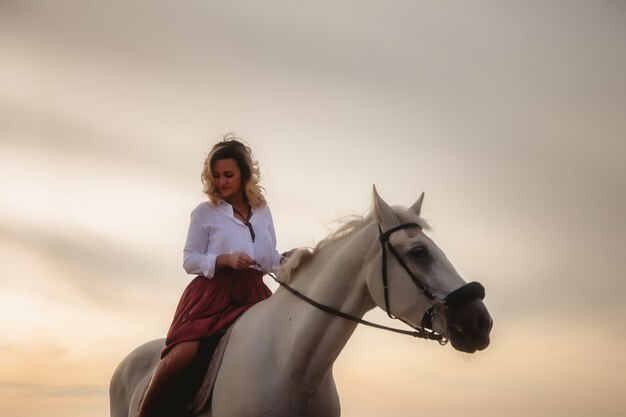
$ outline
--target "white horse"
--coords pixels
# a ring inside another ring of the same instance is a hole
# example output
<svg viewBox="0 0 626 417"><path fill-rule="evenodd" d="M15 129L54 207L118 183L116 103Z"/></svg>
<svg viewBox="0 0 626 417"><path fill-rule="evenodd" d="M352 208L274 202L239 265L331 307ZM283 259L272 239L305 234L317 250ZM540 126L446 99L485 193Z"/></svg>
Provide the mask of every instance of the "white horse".
<svg viewBox="0 0 626 417"><path fill-rule="evenodd" d="M484 289L477 283L466 284L439 248L422 232L428 225L419 217L423 194L410 209L390 208L374 191L374 206L371 215L348 223L319 243L313 251L299 251L286 263L284 272L280 276L297 292L323 305L357 319L377 306L410 325L429 338L442 338L442 343L449 339L455 349L471 353L488 347L492 320L482 300ZM197 417L254 417L258 416L291 417L297 416L336 417L340 416L340 404L332 374L333 364L356 328L357 322L330 313L308 303L284 288L279 288L271 297L254 306L234 325L215 384L212 401ZM133 417L138 408L138 402L158 362L164 343L161 339L146 344L132 352L118 367L110 382L111 417ZM432 331L421 329L426 324Z"/></svg>

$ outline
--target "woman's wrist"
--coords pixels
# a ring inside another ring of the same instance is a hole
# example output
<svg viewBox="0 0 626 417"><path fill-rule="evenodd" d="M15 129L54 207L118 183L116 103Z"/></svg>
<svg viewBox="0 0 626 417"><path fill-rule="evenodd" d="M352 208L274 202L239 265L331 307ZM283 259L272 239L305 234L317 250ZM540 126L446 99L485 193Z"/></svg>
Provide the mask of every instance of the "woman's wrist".
<svg viewBox="0 0 626 417"><path fill-rule="evenodd" d="M216 261L216 269L220 269L226 267L230 267L231 265L231 254L222 254L217 256Z"/></svg>

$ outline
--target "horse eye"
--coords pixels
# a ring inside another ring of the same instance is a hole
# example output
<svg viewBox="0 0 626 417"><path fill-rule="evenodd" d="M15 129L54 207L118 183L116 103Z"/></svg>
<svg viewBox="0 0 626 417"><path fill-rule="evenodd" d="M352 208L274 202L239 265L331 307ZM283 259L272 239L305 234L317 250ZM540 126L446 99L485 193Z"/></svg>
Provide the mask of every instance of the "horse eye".
<svg viewBox="0 0 626 417"><path fill-rule="evenodd" d="M413 248L412 248L409 253L411 257L421 261L426 260L430 258L430 254L428 248L425 246L417 246Z"/></svg>

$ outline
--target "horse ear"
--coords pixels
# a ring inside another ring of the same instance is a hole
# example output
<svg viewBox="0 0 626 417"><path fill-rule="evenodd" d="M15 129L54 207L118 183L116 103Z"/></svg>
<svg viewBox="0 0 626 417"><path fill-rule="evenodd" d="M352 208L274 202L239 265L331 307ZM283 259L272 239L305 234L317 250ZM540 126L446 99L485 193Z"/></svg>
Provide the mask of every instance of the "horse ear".
<svg viewBox="0 0 626 417"><path fill-rule="evenodd" d="M418 199L409 209L411 211L417 215L420 216L422 203L423 201L424 196L424 192L422 192Z"/></svg>
<svg viewBox="0 0 626 417"><path fill-rule="evenodd" d="M399 220L397 216L390 207L378 194L375 186L373 186L373 198L374 214L376 219L384 231L396 226L399 224Z"/></svg>

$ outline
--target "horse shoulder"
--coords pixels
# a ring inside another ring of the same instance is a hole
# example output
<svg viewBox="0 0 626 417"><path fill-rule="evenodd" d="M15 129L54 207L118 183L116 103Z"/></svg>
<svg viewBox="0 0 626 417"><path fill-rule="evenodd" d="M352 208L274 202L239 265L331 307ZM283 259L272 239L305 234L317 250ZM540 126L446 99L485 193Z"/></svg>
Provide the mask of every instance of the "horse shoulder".
<svg viewBox="0 0 626 417"><path fill-rule="evenodd" d="M298 341L294 336L299 333L295 328L294 308L301 308L299 300L289 294L275 294L267 300L252 307L234 326L228 343L214 388L212 411L214 416L227 415L239 416L252 415L262 415L264 411L275 416L309 415L314 416L339 416L339 401L331 371L320 386L314 392L307 389L306 384L302 384L298 370L290 365L297 350ZM302 408L303 403L307 403L306 412ZM278 302L283 296L287 298Z"/></svg>

